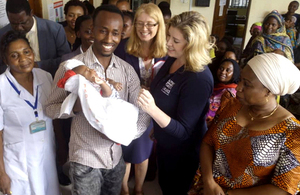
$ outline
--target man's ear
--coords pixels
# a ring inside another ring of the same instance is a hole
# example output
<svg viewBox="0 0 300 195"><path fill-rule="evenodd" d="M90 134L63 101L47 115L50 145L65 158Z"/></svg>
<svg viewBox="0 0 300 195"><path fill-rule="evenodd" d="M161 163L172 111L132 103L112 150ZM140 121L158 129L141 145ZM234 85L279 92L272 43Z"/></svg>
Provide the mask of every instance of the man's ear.
<svg viewBox="0 0 300 195"><path fill-rule="evenodd" d="M31 8L30 14L31 18L33 15L34 14L32 9Z"/></svg>

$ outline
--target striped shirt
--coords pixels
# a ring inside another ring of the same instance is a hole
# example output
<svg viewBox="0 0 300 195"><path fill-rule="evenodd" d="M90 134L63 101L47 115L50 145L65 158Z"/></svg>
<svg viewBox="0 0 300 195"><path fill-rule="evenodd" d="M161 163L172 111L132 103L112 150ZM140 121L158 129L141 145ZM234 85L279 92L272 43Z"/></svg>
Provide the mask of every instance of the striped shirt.
<svg viewBox="0 0 300 195"><path fill-rule="evenodd" d="M82 111L75 114L73 112L69 115L65 115L61 118L67 118L72 117L71 134L69 146L69 159L71 162L75 162L94 168L99 168L112 169L117 165L122 155L122 151L121 146L116 144L91 126L86 119ZM72 59L77 59L81 61L90 68L95 70L99 75L106 75L106 77L122 84L122 90L119 92L120 98L137 106L137 99L140 89L140 81L134 69L127 63L113 54L109 65L105 71L94 54L91 46L85 53L77 55ZM59 79L63 78L65 72L64 61L60 66L55 75L51 93L46 106L46 111L47 115L54 119L58 117L62 103L68 94L64 89L58 88L56 84ZM142 135L147 128L150 122L150 116L141 110L140 110L137 124L138 132L136 138Z"/></svg>

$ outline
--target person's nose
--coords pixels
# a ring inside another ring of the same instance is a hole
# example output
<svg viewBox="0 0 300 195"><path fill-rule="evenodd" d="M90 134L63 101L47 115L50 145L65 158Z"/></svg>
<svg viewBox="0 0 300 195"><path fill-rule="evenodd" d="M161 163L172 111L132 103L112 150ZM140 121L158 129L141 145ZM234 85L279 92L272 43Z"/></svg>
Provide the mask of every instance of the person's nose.
<svg viewBox="0 0 300 195"><path fill-rule="evenodd" d="M94 35L92 31L89 35L90 37L90 38L94 39Z"/></svg>
<svg viewBox="0 0 300 195"><path fill-rule="evenodd" d="M165 45L169 46L173 45L171 43L171 39L169 37L167 40L167 44Z"/></svg>
<svg viewBox="0 0 300 195"><path fill-rule="evenodd" d="M144 24L143 25L142 29L144 30L148 30L147 24L146 23Z"/></svg>
<svg viewBox="0 0 300 195"><path fill-rule="evenodd" d="M26 56L23 54L19 54L19 61L22 62L26 60Z"/></svg>
<svg viewBox="0 0 300 195"><path fill-rule="evenodd" d="M111 43L112 41L112 33L108 33L106 37L105 36L105 40L107 43Z"/></svg>
<svg viewBox="0 0 300 195"><path fill-rule="evenodd" d="M268 24L268 29L272 29L272 25Z"/></svg>
<svg viewBox="0 0 300 195"><path fill-rule="evenodd" d="M19 32L24 31L24 29L22 25L21 24L17 24L16 26L15 24L15 30Z"/></svg>

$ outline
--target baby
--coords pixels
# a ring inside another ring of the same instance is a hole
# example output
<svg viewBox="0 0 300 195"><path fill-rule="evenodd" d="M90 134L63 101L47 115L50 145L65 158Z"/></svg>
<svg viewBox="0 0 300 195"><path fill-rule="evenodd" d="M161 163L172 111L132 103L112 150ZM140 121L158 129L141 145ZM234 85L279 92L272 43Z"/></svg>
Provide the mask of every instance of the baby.
<svg viewBox="0 0 300 195"><path fill-rule="evenodd" d="M58 81L57 86L63 88L71 93L64 101L61 108L61 113L59 117L61 117L65 114L70 115L77 99L79 97L83 113L88 122L97 130L113 141L127 146L137 135L137 122L139 111L135 106L119 98L118 92L114 89L121 91L122 87L121 83L116 82L112 80L106 81L98 75L96 71L86 66L79 60L72 59L65 62L65 69L67 70L63 78Z"/></svg>
<svg viewBox="0 0 300 195"><path fill-rule="evenodd" d="M104 79L99 77L95 70L91 69L84 65L79 65L68 71L65 74L64 78L61 79L58 83L58 87L63 88L67 79L77 74L81 75L86 78L86 79L92 83L96 84L95 87L98 88L100 87L102 93L100 94L104 97L109 97L112 93L112 91L110 87L106 82ZM109 83L110 84L118 91L122 90L122 84L118 82L116 82L111 79L107 79ZM72 63L76 62L78 60L72 60ZM81 64L83 62L81 62L79 61L77 62Z"/></svg>
<svg viewBox="0 0 300 195"><path fill-rule="evenodd" d="M293 47L293 48L297 48L297 37L296 39L297 30L295 29L296 17L291 15L287 15L285 19L285 23L286 31L287 35L290 37L291 43Z"/></svg>

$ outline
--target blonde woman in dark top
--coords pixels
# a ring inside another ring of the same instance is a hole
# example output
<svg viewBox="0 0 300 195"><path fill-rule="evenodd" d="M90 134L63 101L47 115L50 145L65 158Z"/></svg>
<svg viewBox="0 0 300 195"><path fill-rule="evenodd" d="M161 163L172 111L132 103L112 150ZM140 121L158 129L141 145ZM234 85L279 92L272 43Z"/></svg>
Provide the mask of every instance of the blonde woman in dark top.
<svg viewBox="0 0 300 195"><path fill-rule="evenodd" d="M194 173L197 169L199 161L199 151L201 140L207 129L205 120L209 105L209 99L213 90L213 77L207 65L211 62L209 51L212 47L210 40L209 27L203 16L197 12L191 11L174 16L170 21L168 25L167 36L167 47L169 57L152 82L150 89L151 93L145 89L141 89L138 102L142 109L150 115L154 122L154 136L157 141L157 156L159 183L164 195L186 194L192 182Z"/></svg>

